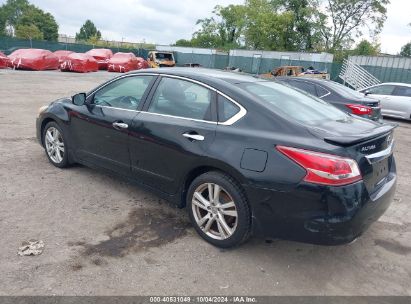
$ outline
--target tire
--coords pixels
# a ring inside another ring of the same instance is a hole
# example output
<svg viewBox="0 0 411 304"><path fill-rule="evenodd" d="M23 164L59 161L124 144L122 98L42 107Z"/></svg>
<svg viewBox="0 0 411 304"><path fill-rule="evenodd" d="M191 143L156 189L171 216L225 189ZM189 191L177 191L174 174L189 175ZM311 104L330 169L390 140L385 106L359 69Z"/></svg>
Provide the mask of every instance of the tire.
<svg viewBox="0 0 411 304"><path fill-rule="evenodd" d="M191 183L187 193L186 204L191 222L199 235L205 240L215 246L223 248L228 248L237 246L244 242L249 238L251 229L251 214L249 206L243 190L229 175L213 171L202 174ZM213 198L210 201L210 190Z"/></svg>
<svg viewBox="0 0 411 304"><path fill-rule="evenodd" d="M65 140L64 135L59 125L55 122L48 122L43 131L42 138L45 151L48 158L51 163L55 166L60 168L64 168L69 165L68 158L68 152L67 144Z"/></svg>

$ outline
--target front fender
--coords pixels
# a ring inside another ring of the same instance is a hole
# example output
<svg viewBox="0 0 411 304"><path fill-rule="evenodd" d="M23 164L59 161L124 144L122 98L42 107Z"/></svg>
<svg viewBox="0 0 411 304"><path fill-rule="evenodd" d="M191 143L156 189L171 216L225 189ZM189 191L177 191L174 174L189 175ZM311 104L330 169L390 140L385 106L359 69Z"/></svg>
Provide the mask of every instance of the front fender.
<svg viewBox="0 0 411 304"><path fill-rule="evenodd" d="M37 138L39 142L43 147L44 144L42 138L43 131L47 123L54 121L61 127L66 140L70 145L70 134L68 126L70 121L69 115L68 111L69 111L68 107L66 106L67 102L71 102L71 100L67 98L61 99L55 102L51 103L47 109L38 116L36 124L37 132Z"/></svg>

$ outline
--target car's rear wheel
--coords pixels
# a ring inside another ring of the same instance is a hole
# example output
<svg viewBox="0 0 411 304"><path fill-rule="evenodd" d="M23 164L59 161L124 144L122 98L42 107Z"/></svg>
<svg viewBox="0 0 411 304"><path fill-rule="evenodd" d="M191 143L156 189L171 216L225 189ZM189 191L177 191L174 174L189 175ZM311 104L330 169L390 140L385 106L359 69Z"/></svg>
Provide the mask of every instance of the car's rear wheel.
<svg viewBox="0 0 411 304"><path fill-rule="evenodd" d="M251 216L249 206L243 191L237 183L228 175L217 172L207 172L194 180L190 186L187 197L187 205L191 221L200 236L210 243L216 246L226 248L236 246L247 240L250 234L251 224Z"/></svg>
<svg viewBox="0 0 411 304"><path fill-rule="evenodd" d="M65 142L63 133L61 129L56 122L49 122L45 127L43 133L43 141L46 154L49 160L54 166L62 168L68 166L67 146Z"/></svg>

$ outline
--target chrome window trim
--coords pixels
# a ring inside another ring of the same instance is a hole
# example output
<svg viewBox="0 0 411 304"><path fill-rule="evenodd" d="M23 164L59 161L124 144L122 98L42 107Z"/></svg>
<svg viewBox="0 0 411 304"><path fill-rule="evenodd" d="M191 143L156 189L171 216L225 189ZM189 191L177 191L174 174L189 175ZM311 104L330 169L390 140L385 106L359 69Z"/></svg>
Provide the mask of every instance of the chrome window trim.
<svg viewBox="0 0 411 304"><path fill-rule="evenodd" d="M327 96L331 94L331 92L329 90L318 84L315 85L317 85L323 89L328 92L329 93L327 93L323 95L318 97L318 98L322 98Z"/></svg>
<svg viewBox="0 0 411 304"><path fill-rule="evenodd" d="M217 124L217 122L204 120L199 119L195 119L191 118L177 116L165 114L156 113L152 112L144 111L140 111L140 113L148 114L153 115L165 117L180 119L192 121L198 122L202 122L210 124Z"/></svg>
<svg viewBox="0 0 411 304"><path fill-rule="evenodd" d="M233 116L224 122L218 122L219 125L223 125L228 126L233 124L242 118L246 115L247 111L243 106L230 97L225 94L221 92L217 91L218 94L224 97L240 108L240 111L238 112Z"/></svg>
<svg viewBox="0 0 411 304"><path fill-rule="evenodd" d="M240 108L240 111L233 116L229 119L223 122L219 122L204 120L190 118L171 115L144 111L133 110L107 106L103 106L94 104L94 105L99 107L119 110L128 111L132 111L138 113L145 113L159 116L168 117L186 120L198 122L202 122L212 124L230 126L228 125L232 125L246 115L247 111L243 106L232 98L220 91L215 88L204 83L187 77L162 73L140 73L136 74L131 74L125 75L115 78L108 82L103 86L96 89L90 92L88 96L95 94L98 91L102 89L108 85L116 81L127 77L140 76L162 76L179 79L195 83L217 93L218 94L226 98Z"/></svg>
<svg viewBox="0 0 411 304"><path fill-rule="evenodd" d="M127 109L115 107L109 106L104 106L96 104L92 104L96 107L105 108L119 110L134 112L138 113L141 111L131 109Z"/></svg>
<svg viewBox="0 0 411 304"><path fill-rule="evenodd" d="M207 88L226 98L240 108L240 111L233 116L229 119L223 122L221 122L217 121L217 122L202 120L188 118L170 115L164 114L160 114L167 117L174 117L191 120L218 124L219 125L226 125L226 126L234 124L236 122L246 115L247 111L243 106L232 98L228 96L222 92L213 87L210 86L202 82L189 78L182 76L166 74L161 74L161 76L165 76L166 77L179 79L195 83L199 85ZM154 114L158 114L159 113L147 112L148 113Z"/></svg>
<svg viewBox="0 0 411 304"><path fill-rule="evenodd" d="M211 121L202 120L183 117L170 115L157 113L142 111L127 109L120 108L107 106L95 105L97 107L111 109L127 111L134 112L137 114L139 113L143 113L153 115L167 117L180 119L194 121L198 122L202 122L212 124L217 124L217 122Z"/></svg>

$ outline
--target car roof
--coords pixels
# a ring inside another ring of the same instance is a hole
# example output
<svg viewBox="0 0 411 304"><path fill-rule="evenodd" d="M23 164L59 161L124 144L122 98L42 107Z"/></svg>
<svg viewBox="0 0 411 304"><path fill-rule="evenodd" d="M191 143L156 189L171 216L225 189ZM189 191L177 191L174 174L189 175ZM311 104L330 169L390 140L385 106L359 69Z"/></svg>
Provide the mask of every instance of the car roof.
<svg viewBox="0 0 411 304"><path fill-rule="evenodd" d="M330 80L324 79L305 77L294 77L286 76L283 76L279 77L275 77L275 79L281 81L286 80L284 81L290 80L305 81L309 82L322 83L324 84L332 82L334 81Z"/></svg>
<svg viewBox="0 0 411 304"><path fill-rule="evenodd" d="M360 91L361 91L368 90L366 89L372 88L383 85L391 85L402 86L411 87L411 84L406 83L392 82L384 82L386 83L381 83L366 87L361 89Z"/></svg>
<svg viewBox="0 0 411 304"><path fill-rule="evenodd" d="M393 82L384 82L386 83L381 83L373 86L384 85L397 85L411 87L411 84L407 83Z"/></svg>
<svg viewBox="0 0 411 304"><path fill-rule="evenodd" d="M233 84L247 82L267 81L245 73L220 70L211 69L198 67L199 68L183 67L176 67L172 68L147 69L129 72L128 74L152 73L168 75L172 75L186 77L195 79L200 80L210 80L217 79Z"/></svg>

